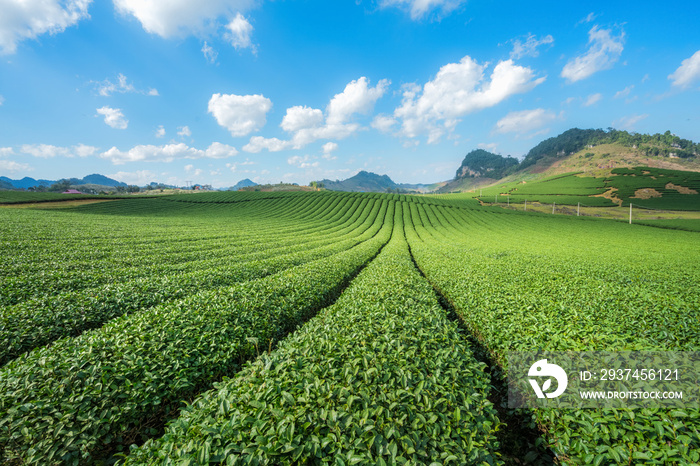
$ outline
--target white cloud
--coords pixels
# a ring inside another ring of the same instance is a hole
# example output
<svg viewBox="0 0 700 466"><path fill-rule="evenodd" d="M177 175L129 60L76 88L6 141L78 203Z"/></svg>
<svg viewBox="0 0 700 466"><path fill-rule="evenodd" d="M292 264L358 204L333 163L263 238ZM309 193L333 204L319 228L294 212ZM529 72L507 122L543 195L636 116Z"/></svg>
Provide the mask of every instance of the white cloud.
<svg viewBox="0 0 700 466"><path fill-rule="evenodd" d="M11 173L31 171L33 169L30 165L8 160L0 160L0 170L7 173L7 172Z"/></svg>
<svg viewBox="0 0 700 466"><path fill-rule="evenodd" d="M126 129L128 126L128 121L123 114L120 109L114 109L107 106L103 106L103 107L96 109L97 113L104 116L104 120L106 124L113 128L118 129Z"/></svg>
<svg viewBox="0 0 700 466"><path fill-rule="evenodd" d="M635 86L634 85L630 85L623 89L623 90L616 92L613 98L617 99L628 96Z"/></svg>
<svg viewBox="0 0 700 466"><path fill-rule="evenodd" d="M584 18L577 23L579 24L583 24L592 22L598 16L591 12Z"/></svg>
<svg viewBox="0 0 700 466"><path fill-rule="evenodd" d="M99 95L108 97L115 93L138 93L153 96L158 96L159 94L157 90L150 87L148 91L136 89L134 85L128 82L128 80L126 76L120 73L117 77L117 82L113 83L108 79L96 83Z"/></svg>
<svg viewBox="0 0 700 466"><path fill-rule="evenodd" d="M445 17L467 0L380 0L379 5L384 8L389 7L398 7L409 12L412 19L415 20L420 19L430 12L437 10L437 17Z"/></svg>
<svg viewBox="0 0 700 466"><path fill-rule="evenodd" d="M155 137L157 138L161 138L165 136L166 132L163 125L160 125L157 129L155 133Z"/></svg>
<svg viewBox="0 0 700 466"><path fill-rule="evenodd" d="M493 132L502 134L509 133L515 133L522 134L537 130L556 120L557 116L554 112L546 110L542 108L519 111L509 113L504 117L498 121L494 127Z"/></svg>
<svg viewBox="0 0 700 466"><path fill-rule="evenodd" d="M291 141L286 141L275 138L265 138L261 136L252 136L249 143L242 147L242 150L251 153L259 153L264 149L273 152L277 152L291 148L293 144Z"/></svg>
<svg viewBox="0 0 700 466"><path fill-rule="evenodd" d="M91 0L3 0L0 5L0 54L12 54L16 52L17 45L21 40L34 39L45 33L55 34L63 31L68 27L72 26L82 19L89 17L88 10Z"/></svg>
<svg viewBox="0 0 700 466"><path fill-rule="evenodd" d="M14 154L14 149L13 151L12 147L0 147L0 157L4 157L9 156Z"/></svg>
<svg viewBox="0 0 700 466"><path fill-rule="evenodd" d="M333 160L337 159L337 157L332 155L334 151L336 151L338 147L338 144L334 142L328 142L323 145L322 150L323 148L323 153L322 157L327 160Z"/></svg>
<svg viewBox="0 0 700 466"><path fill-rule="evenodd" d="M157 174L154 173L148 170L137 170L139 171L129 172L122 171L112 174L106 175L107 177L132 185L144 186L153 182L157 182Z"/></svg>
<svg viewBox="0 0 700 466"><path fill-rule="evenodd" d="M188 126L183 126L178 128L179 131L176 133L181 137L189 137L191 136L191 132Z"/></svg>
<svg viewBox="0 0 700 466"><path fill-rule="evenodd" d="M296 106L288 108L280 126L287 132L295 132L300 130L319 126L323 121L323 112L319 109L315 109L303 106Z"/></svg>
<svg viewBox="0 0 700 466"><path fill-rule="evenodd" d="M537 57L539 54L538 47L549 44L553 44L554 40L552 36L548 35L538 40L533 34L528 34L524 42L519 39L512 39L513 46L513 50L510 55L510 59L519 59L525 56Z"/></svg>
<svg viewBox="0 0 700 466"><path fill-rule="evenodd" d="M382 79L375 87L369 87L369 81L366 77L362 77L349 83L342 93L336 94L327 105L325 123L321 110L303 106L289 107L280 126L292 135L291 140L281 140L277 138L252 137L249 143L243 147L244 151L256 153L264 149L274 152L291 148L298 149L319 139L336 140L345 138L360 130L361 124L349 122L356 113L364 114L371 111L375 103L385 92L389 85L389 80Z"/></svg>
<svg viewBox="0 0 700 466"><path fill-rule="evenodd" d="M326 123L324 126L312 128L307 128L301 129L295 133L291 141L294 148L298 149L319 139L327 139L338 140L346 138L358 131L361 127L358 123L336 124L330 124Z"/></svg>
<svg viewBox="0 0 700 466"><path fill-rule="evenodd" d="M287 159L288 164L296 166L300 168L310 168L319 166L319 161L312 162L309 155L302 156L296 155Z"/></svg>
<svg viewBox="0 0 700 466"><path fill-rule="evenodd" d="M253 27L248 20L239 13L236 16L226 27L229 31L225 36L237 50L251 48L254 54L256 51L254 45L252 44L251 37L253 31Z"/></svg>
<svg viewBox="0 0 700 466"><path fill-rule="evenodd" d="M185 172L192 175L196 176L200 176L203 172L203 170L201 169L195 169L193 164L189 164L184 167Z"/></svg>
<svg viewBox="0 0 700 466"><path fill-rule="evenodd" d="M624 32L621 32L619 36L612 36L612 29L598 29L597 25L591 28L589 32L589 48L584 54L569 61L562 70L561 76L566 79L571 83L587 78L599 71L609 69L617 62L623 50L624 36Z"/></svg>
<svg viewBox="0 0 700 466"><path fill-rule="evenodd" d="M5 99L1 94L0 96L0 106L2 106L5 101Z"/></svg>
<svg viewBox="0 0 700 466"><path fill-rule="evenodd" d="M392 117L387 115L381 114L375 117L371 124L372 127L383 133L387 133L391 131L393 126L398 122Z"/></svg>
<svg viewBox="0 0 700 466"><path fill-rule="evenodd" d="M162 162L170 162L177 159L225 158L235 156L238 152L234 147L216 142L210 145L206 150L202 150L190 147L183 143L159 146L149 145L138 145L127 151L120 151L115 146L99 155L101 158L109 160L116 165L123 164L129 162L145 161Z"/></svg>
<svg viewBox="0 0 700 466"><path fill-rule="evenodd" d="M99 151L97 147L80 144L70 147L63 147L45 144L25 144L20 147L20 152L29 155L40 158L69 157L87 157L92 155Z"/></svg>
<svg viewBox="0 0 700 466"><path fill-rule="evenodd" d="M585 107L591 106L600 101L603 97L601 93L596 93L588 96L586 100L582 105Z"/></svg>
<svg viewBox="0 0 700 466"><path fill-rule="evenodd" d="M231 157L237 155L238 151L234 147L221 143L217 142L213 142L204 152L204 157L218 159Z"/></svg>
<svg viewBox="0 0 700 466"><path fill-rule="evenodd" d="M642 114L640 115L634 115L626 116L614 121L611 126L621 129L628 130L633 130L636 123L645 119L650 115L646 114Z"/></svg>
<svg viewBox="0 0 700 466"><path fill-rule="evenodd" d="M496 149L497 149L498 143L480 143L476 146L479 148L486 150L490 152L495 153Z"/></svg>
<svg viewBox="0 0 700 466"><path fill-rule="evenodd" d="M383 79L373 88L369 88L367 77L362 77L347 84L343 92L335 95L331 100L327 108L327 123L330 125L343 124L355 113L365 114L372 110L375 103L385 92L390 84L390 80Z"/></svg>
<svg viewBox="0 0 700 466"><path fill-rule="evenodd" d="M401 133L406 137L414 138L423 133L428 133L428 143L437 142L445 132L451 132L464 115L496 105L512 95L527 92L543 82L545 77L536 78L534 72L529 68L515 65L512 60L502 61L495 66L489 81L485 80L484 72L487 65L480 65L469 56L464 56L459 63L450 63L441 67L435 78L421 87L415 84L404 86L402 105L395 110L394 116L402 121Z"/></svg>
<svg viewBox="0 0 700 466"><path fill-rule="evenodd" d="M199 35L216 29L220 24L219 18L233 18L237 12L244 11L255 4L255 0L210 0L203 2L187 0L168 1L162 0L114 0L114 4L118 12L125 15L130 15L138 19L146 31L167 38L192 34Z"/></svg>
<svg viewBox="0 0 700 466"><path fill-rule="evenodd" d="M681 89L687 89L696 82L700 80L700 49L689 58L682 61L678 69L673 73L668 76L668 79L672 80L672 85Z"/></svg>
<svg viewBox="0 0 700 466"><path fill-rule="evenodd" d="M206 60L211 64L215 64L217 60L218 56L218 52L210 46L208 45L206 41L205 41L203 46L201 50L204 55Z"/></svg>
<svg viewBox="0 0 700 466"><path fill-rule="evenodd" d="M213 94L208 104L208 110L216 119L219 125L229 130L233 137L244 136L260 129L266 124L266 114L272 108L272 104L271 100L261 95L250 95L218 94Z"/></svg>

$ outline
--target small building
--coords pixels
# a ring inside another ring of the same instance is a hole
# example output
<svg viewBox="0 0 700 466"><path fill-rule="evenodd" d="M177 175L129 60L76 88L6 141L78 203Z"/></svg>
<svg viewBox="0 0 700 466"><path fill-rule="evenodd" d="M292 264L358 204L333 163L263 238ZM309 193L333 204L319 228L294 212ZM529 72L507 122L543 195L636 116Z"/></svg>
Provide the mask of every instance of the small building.
<svg viewBox="0 0 700 466"><path fill-rule="evenodd" d="M69 189L61 193L64 194L83 194L83 193L77 190L73 189Z"/></svg>

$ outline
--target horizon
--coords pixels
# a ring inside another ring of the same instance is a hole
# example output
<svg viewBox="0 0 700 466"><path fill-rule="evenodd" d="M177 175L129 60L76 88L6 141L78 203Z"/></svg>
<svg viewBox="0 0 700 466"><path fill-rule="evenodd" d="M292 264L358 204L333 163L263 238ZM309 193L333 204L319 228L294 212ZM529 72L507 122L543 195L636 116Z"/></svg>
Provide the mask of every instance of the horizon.
<svg viewBox="0 0 700 466"><path fill-rule="evenodd" d="M259 184L293 183L350 178L362 170L388 176L396 183L427 184L452 179L467 152L479 148L521 160L531 147L570 128L609 128L650 134L670 131L682 138L700 141L700 130L694 110L700 105L700 33L694 23L700 12L700 4L644 1L632 8L597 1L581 5L530 5L512 1L500 4L497 17L491 2L455 0L387 0L344 2L266 2L259 0L222 0L210 3L118 0L100 3L87 0L5 1L0 28L0 176L55 180L97 173L134 186L154 182L185 187L187 180L226 189L247 178Z"/></svg>

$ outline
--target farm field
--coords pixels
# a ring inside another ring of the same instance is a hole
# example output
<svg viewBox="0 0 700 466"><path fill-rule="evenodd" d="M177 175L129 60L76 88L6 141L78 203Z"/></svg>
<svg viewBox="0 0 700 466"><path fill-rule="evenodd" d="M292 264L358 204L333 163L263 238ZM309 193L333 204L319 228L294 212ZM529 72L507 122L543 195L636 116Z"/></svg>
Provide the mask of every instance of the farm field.
<svg viewBox="0 0 700 466"><path fill-rule="evenodd" d="M527 464L691 464L700 462L700 408L669 409L508 410L504 392L509 350L700 351L700 232L673 230L693 220L668 220L664 228L586 217L555 216L501 209L460 197L322 192L227 192L116 200L61 209L0 209L0 464ZM586 190L601 190L589 180Z"/></svg>
<svg viewBox="0 0 700 466"><path fill-rule="evenodd" d="M607 174L587 177L582 171L550 176L525 182L507 182L475 190L471 197L477 197L481 203L495 204L508 202L513 204L534 203L576 206L580 205L587 208L611 207L615 206L626 207L631 203L639 208L656 210L693 211L700 211L700 174L696 172L680 171L638 166L631 168L614 168ZM452 198L466 198L467 193L447 195Z"/></svg>

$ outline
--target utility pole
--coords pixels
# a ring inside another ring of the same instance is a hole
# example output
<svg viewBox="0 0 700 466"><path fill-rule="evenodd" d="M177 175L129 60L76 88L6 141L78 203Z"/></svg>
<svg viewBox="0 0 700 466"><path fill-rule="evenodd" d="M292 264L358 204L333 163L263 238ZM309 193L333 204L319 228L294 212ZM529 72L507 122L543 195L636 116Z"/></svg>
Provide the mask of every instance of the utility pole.
<svg viewBox="0 0 700 466"><path fill-rule="evenodd" d="M578 202L577 209L577 216L580 216L580 202Z"/></svg>
<svg viewBox="0 0 700 466"><path fill-rule="evenodd" d="M632 204L630 201L630 207L629 220L629 224L632 224Z"/></svg>
<svg viewBox="0 0 700 466"><path fill-rule="evenodd" d="M556 213L555 212L555 202L553 202L553 205L552 214Z"/></svg>
<svg viewBox="0 0 700 466"><path fill-rule="evenodd" d="M524 207L525 212L527 209L527 201L525 198Z"/></svg>

